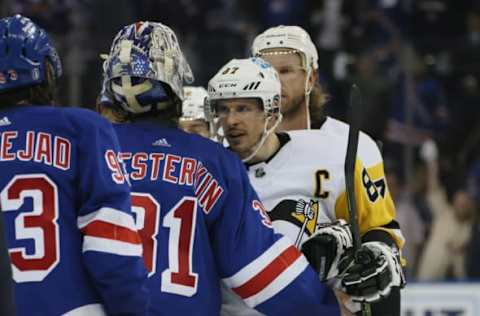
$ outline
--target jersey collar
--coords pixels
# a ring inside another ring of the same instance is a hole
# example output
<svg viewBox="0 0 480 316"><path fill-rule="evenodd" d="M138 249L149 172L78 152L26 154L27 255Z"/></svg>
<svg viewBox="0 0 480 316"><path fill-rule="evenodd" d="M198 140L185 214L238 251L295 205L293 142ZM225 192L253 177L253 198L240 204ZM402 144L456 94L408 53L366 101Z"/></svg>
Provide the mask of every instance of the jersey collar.
<svg viewBox="0 0 480 316"><path fill-rule="evenodd" d="M267 164L275 157L276 157L279 152L291 139L290 135L288 133L282 132L280 133L275 133L278 139L280 144L278 148L267 160L253 163L244 163L248 171L251 166L254 166L258 164Z"/></svg>

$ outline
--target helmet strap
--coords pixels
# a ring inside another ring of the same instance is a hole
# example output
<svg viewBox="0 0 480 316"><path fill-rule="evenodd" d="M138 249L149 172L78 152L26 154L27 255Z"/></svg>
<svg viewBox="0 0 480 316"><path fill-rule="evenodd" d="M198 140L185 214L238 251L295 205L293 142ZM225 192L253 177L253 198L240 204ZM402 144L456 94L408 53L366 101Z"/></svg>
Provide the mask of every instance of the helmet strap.
<svg viewBox="0 0 480 316"><path fill-rule="evenodd" d="M267 138L278 126L282 119L282 114L278 112L278 117L275 123L269 128L268 127L269 122L272 117L274 116L270 115L268 116L265 121L264 128L260 141L256 144L253 151L250 155L243 159L242 158L242 162L246 163L248 162L255 157L263 146Z"/></svg>
<svg viewBox="0 0 480 316"><path fill-rule="evenodd" d="M311 127L311 121L309 108L310 106L310 95L312 91L313 87L313 85L311 86L309 86L309 81L311 73L311 69L310 69L306 71L305 89L304 93L305 97L306 117L307 125L307 129L310 129Z"/></svg>

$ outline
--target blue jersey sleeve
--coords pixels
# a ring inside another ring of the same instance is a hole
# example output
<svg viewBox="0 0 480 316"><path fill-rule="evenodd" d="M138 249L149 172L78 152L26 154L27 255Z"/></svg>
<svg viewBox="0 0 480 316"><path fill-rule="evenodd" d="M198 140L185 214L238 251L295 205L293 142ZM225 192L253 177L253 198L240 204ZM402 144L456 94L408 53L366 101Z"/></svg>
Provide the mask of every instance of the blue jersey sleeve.
<svg viewBox="0 0 480 316"><path fill-rule="evenodd" d="M0 214L0 304L0 315L11 316L15 315L14 296L12 277L11 265L9 255L7 243L5 239L5 233L4 218Z"/></svg>
<svg viewBox="0 0 480 316"><path fill-rule="evenodd" d="M223 282L230 288L250 306L268 315L303 315L324 314L333 315L338 314L338 308L323 305L327 292L326 286L319 281L318 277L305 258L286 237L274 233L269 219L265 209L259 200L249 181L243 165L235 156L233 164L224 169L229 171L226 182L227 196L224 201L221 212L216 222L213 239L216 257Z"/></svg>
<svg viewBox="0 0 480 316"><path fill-rule="evenodd" d="M136 229L131 211L130 192L129 186L125 179L123 168L115 156L119 150L119 144L112 126L99 117L81 123L84 129L78 144L79 166L79 191L81 195L78 218L78 227L84 235L83 246L84 262L97 289L103 298L106 309L109 314L143 315L146 311L148 296L146 285L146 270L143 263L141 241Z"/></svg>

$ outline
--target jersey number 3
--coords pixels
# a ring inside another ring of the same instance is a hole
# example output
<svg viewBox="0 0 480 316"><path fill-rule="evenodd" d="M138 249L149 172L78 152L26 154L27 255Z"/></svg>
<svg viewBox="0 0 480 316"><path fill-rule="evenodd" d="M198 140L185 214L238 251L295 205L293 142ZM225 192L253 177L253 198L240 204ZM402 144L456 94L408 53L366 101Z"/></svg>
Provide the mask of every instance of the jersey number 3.
<svg viewBox="0 0 480 316"><path fill-rule="evenodd" d="M15 219L15 239L19 241L24 240L33 240L33 251L28 252L26 246L21 246L9 249L12 264L13 278L16 282L28 282L43 281L52 270L56 267L60 260L59 248L58 205L58 190L56 184L45 174L16 175L3 189L0 194L0 202L3 212L19 211L27 199L32 199L31 210L24 209ZM162 291L187 296L193 296L197 290L198 274L192 272L192 250L195 231L197 200L190 197L184 197L164 217L163 226L169 228L169 244L168 255L169 267L162 272ZM157 246L155 237L158 231L158 218L160 214L160 205L150 194L132 193L132 209L136 214L136 223L143 242L145 264L151 275L155 273L156 254Z"/></svg>
<svg viewBox="0 0 480 316"><path fill-rule="evenodd" d="M166 214L163 220L163 226L169 229L169 241L168 258L169 266L161 274L162 282L161 291L189 297L197 293L198 274L192 272L192 249L194 241L197 203L196 199L191 197L184 197ZM153 275L156 271L157 242L155 238L158 232L158 227L160 212L160 205L150 194L140 193L132 193L132 209L136 216L136 225L142 240L145 264L149 272L149 276Z"/></svg>
<svg viewBox="0 0 480 316"><path fill-rule="evenodd" d="M42 281L53 270L60 260L59 249L59 231L57 222L58 216L58 189L54 182L47 176L43 174L30 174L26 175L17 175L4 187L0 194L0 204L4 212L19 211L27 198L32 200L31 209L24 209L15 219L15 239L20 241L23 240L33 240L33 250L28 253L26 246L20 246L9 249L11 259L13 274L13 279L17 282L29 282Z"/></svg>

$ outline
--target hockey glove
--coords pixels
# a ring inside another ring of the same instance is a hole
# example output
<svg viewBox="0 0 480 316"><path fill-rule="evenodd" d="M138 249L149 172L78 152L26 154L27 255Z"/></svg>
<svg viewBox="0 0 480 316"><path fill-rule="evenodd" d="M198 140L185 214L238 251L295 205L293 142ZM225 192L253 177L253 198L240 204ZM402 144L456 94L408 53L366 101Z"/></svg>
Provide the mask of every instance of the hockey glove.
<svg viewBox="0 0 480 316"><path fill-rule="evenodd" d="M389 295L393 286L404 287L405 281L399 259L399 255L397 250L382 242L373 241L375 242L367 242L362 245L355 258L344 271L340 266L341 274L341 281L346 293L350 295L353 302L375 302ZM342 263L347 262L344 259Z"/></svg>
<svg viewBox="0 0 480 316"><path fill-rule="evenodd" d="M339 271L338 267L341 259L347 251L351 249L353 244L352 235L349 226L345 220L340 220L334 223L331 223L320 226L312 236L303 243L301 249L310 264L315 268L319 275L320 281L326 281L338 275Z"/></svg>

